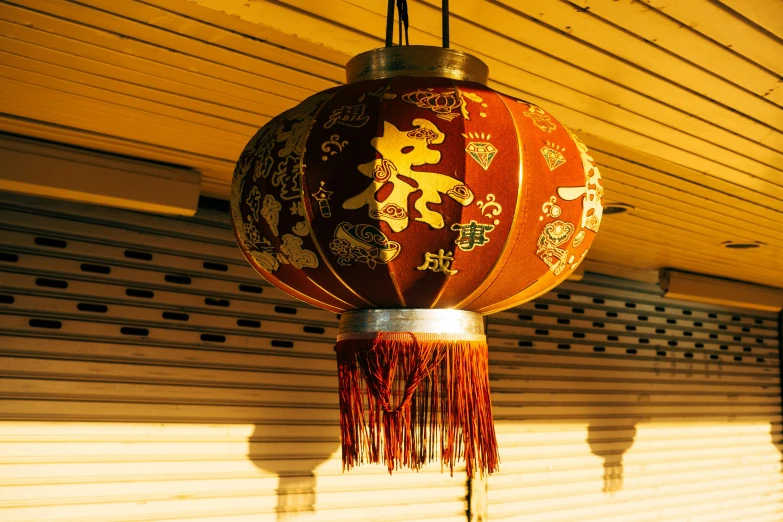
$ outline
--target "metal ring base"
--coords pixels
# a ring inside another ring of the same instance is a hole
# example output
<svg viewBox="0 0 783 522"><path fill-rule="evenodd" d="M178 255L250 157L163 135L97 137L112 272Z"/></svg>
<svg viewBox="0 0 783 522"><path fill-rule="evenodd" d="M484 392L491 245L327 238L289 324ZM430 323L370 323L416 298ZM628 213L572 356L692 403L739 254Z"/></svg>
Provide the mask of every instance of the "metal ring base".
<svg viewBox="0 0 783 522"><path fill-rule="evenodd" d="M414 334L419 341L433 340L450 341L486 341L483 317L478 313L459 310L441 309L366 309L350 311L342 313L337 340L360 339L375 339L379 333L384 333L384 339L393 340L397 338L407 339L409 334Z"/></svg>

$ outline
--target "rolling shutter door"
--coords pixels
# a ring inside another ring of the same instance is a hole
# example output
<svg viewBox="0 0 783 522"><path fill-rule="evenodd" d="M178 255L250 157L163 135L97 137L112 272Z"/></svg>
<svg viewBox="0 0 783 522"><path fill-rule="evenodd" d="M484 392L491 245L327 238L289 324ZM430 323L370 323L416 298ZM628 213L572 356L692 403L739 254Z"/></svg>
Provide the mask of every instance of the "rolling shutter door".
<svg viewBox="0 0 783 522"><path fill-rule="evenodd" d="M338 322L334 314L310 308L268 285L241 258L229 228L227 213L202 208L195 218L165 217L5 194L0 196L0 447L0 518L5 522L78 520L106 522L316 520L320 521L465 520L467 488L463 470L450 477L436 465L419 473L401 472L390 477L382 466L366 466L341 474L334 343Z"/></svg>
<svg viewBox="0 0 783 522"><path fill-rule="evenodd" d="M502 470L488 479L488 519L532 522L741 521L779 521L783 512L781 472L781 413L777 316L661 299L659 288L590 275L579 282L566 282L553 292L519 308L491 316L489 320L493 404L499 436Z"/></svg>

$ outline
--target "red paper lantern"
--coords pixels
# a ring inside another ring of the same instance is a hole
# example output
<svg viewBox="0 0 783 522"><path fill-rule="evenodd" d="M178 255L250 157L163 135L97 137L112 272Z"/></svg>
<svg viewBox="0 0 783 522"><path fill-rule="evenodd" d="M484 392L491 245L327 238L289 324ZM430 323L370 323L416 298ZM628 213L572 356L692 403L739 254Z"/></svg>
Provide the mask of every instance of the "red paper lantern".
<svg viewBox="0 0 783 522"><path fill-rule="evenodd" d="M465 458L469 473L495 471L498 461L489 397L486 344L480 316L518 305L545 293L568 276L586 255L601 220L601 175L583 142L539 106L495 92L486 86L486 66L479 60L454 50L411 46L386 48L359 55L348 66L349 83L315 95L271 120L251 139L237 163L232 190L232 220L238 244L253 267L273 285L314 306L343 313L338 348L344 464L347 469L363 461L386 463L391 470L401 465L416 468L439 455L448 466Z"/></svg>

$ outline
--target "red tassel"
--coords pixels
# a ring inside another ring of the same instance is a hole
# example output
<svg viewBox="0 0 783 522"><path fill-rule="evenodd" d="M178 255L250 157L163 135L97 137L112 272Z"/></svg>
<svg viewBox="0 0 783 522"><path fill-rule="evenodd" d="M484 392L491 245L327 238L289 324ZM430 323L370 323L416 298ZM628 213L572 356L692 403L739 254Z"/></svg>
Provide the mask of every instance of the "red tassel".
<svg viewBox="0 0 783 522"><path fill-rule="evenodd" d="M336 349L339 375L343 468L348 470L362 463L385 463L390 471L406 467L418 470L426 463L440 458L442 467L447 466L452 474L456 462L465 460L468 476L488 474L498 470L499 459L490 403L487 343L480 341L436 340L430 334L423 340L412 334L379 334L375 339L350 339L338 341Z"/></svg>

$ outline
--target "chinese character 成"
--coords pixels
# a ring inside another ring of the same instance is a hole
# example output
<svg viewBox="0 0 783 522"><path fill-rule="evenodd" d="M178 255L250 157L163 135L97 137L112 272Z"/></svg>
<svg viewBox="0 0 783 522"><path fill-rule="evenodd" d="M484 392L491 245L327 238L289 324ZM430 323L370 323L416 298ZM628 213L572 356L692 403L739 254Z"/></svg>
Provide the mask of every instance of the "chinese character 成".
<svg viewBox="0 0 783 522"><path fill-rule="evenodd" d="M450 276L455 274L459 271L450 269L451 264L454 260L452 252L446 252L444 255L444 249L439 249L438 254L428 253L430 252L425 253L425 259L423 264L416 269L419 270L430 270L437 273L439 272Z"/></svg>

